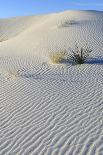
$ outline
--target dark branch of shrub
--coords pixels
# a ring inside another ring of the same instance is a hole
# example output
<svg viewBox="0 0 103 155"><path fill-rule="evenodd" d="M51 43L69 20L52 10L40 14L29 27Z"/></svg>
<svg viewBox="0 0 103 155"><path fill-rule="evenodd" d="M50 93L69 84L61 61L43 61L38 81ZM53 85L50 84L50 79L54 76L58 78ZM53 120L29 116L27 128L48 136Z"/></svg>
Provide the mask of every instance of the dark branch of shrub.
<svg viewBox="0 0 103 155"><path fill-rule="evenodd" d="M92 49L91 48L87 46L83 48L84 47L79 48L76 44L75 50L71 50L70 59L77 64L83 64L87 59L89 55L92 51Z"/></svg>

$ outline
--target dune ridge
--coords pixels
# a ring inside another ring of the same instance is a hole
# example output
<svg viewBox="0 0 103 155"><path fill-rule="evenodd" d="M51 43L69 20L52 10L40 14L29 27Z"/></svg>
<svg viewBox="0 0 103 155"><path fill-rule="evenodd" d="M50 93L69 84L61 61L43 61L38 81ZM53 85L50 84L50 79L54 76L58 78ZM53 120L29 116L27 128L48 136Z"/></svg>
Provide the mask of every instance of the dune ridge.
<svg viewBox="0 0 103 155"><path fill-rule="evenodd" d="M95 11L66 11L62 12L39 16L18 17L7 19L0 19L0 155L103 155L103 87L103 16L103 12ZM74 48L76 42L82 47L87 43L93 50L88 61L82 65L62 64L53 64L49 63L49 57L50 53L59 51L65 49Z"/></svg>

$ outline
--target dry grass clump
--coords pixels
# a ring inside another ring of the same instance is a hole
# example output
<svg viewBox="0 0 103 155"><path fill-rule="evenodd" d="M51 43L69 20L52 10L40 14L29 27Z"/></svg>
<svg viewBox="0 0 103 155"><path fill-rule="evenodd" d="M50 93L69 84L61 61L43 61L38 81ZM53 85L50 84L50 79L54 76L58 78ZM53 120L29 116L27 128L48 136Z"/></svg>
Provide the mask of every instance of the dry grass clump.
<svg viewBox="0 0 103 155"><path fill-rule="evenodd" d="M15 70L11 70L13 71L9 71L8 74L9 74L9 78L7 79L17 79L18 76L19 78L19 72Z"/></svg>
<svg viewBox="0 0 103 155"><path fill-rule="evenodd" d="M62 62L62 60L64 60L67 54L67 53L66 49L65 51L60 51L55 53L51 53L49 57L50 57L50 61L55 64L58 64Z"/></svg>
<svg viewBox="0 0 103 155"><path fill-rule="evenodd" d="M71 50L70 59L73 59L71 60L77 64L83 64L87 59L89 55L92 51L92 49L86 45L87 46L79 48L76 44L75 49L76 50Z"/></svg>
<svg viewBox="0 0 103 155"><path fill-rule="evenodd" d="M0 42L3 42L5 40L1 39L0 38Z"/></svg>
<svg viewBox="0 0 103 155"><path fill-rule="evenodd" d="M74 20L67 20L69 21L65 21L59 26L60 28L67 27L77 24L78 24L78 22Z"/></svg>

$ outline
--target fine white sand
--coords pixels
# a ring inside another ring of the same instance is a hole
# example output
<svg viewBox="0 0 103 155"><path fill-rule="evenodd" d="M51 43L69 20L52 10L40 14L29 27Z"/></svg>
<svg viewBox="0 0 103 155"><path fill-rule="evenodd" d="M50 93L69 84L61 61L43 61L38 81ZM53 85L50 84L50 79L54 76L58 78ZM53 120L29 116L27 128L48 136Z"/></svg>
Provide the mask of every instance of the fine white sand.
<svg viewBox="0 0 103 155"><path fill-rule="evenodd" d="M38 16L19 17L7 19L0 19L0 155L103 155L103 12L95 11L66 11L64 12ZM86 63L81 65L63 64L51 64L49 56L51 52L57 52L61 50L72 48L74 49L76 43L78 43L81 48L87 44L91 47L93 51L90 55L90 57Z"/></svg>

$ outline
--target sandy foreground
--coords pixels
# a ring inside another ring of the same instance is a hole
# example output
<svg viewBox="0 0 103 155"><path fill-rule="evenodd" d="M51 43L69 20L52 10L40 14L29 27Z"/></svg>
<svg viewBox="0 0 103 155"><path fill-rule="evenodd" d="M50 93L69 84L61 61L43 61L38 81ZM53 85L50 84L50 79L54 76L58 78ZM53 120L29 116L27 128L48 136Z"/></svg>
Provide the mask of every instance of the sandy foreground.
<svg viewBox="0 0 103 155"><path fill-rule="evenodd" d="M103 155L103 12L95 11L64 11L66 12L56 13L38 16L17 17L8 19L0 19L0 155ZM85 46L87 43L93 50L87 62L81 65L73 65L68 63L58 64L52 64L50 61L50 53L66 49L72 48L74 49L76 43L78 43L80 47Z"/></svg>

